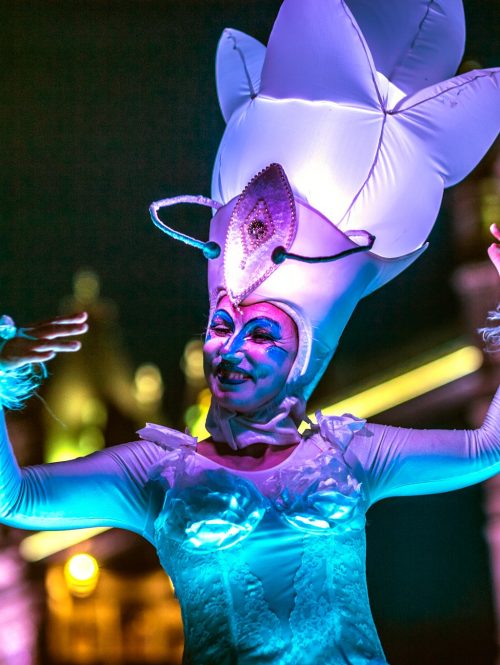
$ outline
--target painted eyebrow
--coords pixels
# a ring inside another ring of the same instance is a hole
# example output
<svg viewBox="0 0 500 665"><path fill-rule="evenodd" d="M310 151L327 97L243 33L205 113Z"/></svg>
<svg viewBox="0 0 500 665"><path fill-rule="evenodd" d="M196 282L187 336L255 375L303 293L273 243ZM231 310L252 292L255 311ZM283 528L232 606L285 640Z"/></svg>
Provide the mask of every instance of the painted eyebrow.
<svg viewBox="0 0 500 665"><path fill-rule="evenodd" d="M255 327L263 324L271 329L272 332L277 336L281 336L281 327L279 323L272 319L262 316L261 317L257 317L250 320L245 324L245 327L249 325Z"/></svg>
<svg viewBox="0 0 500 665"><path fill-rule="evenodd" d="M224 320L224 322L234 327L234 322L232 318L228 312L222 309L218 310L216 310L210 321L210 325L212 325L214 321L217 317L219 317Z"/></svg>

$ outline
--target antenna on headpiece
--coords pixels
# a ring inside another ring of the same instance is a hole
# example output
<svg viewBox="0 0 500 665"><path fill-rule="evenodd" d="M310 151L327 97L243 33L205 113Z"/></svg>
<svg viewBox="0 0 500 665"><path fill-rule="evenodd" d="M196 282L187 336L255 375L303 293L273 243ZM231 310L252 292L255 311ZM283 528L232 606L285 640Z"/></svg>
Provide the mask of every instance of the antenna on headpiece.
<svg viewBox="0 0 500 665"><path fill-rule="evenodd" d="M206 259L217 259L221 252L221 247L215 242L211 241L203 242L188 235L173 229L160 220L157 213L162 207L167 207L181 203L187 203L200 205L218 210L224 205L212 199L198 195L182 195L180 196L163 199L152 203L149 208L150 215L153 222L160 230L176 240L201 250Z"/></svg>

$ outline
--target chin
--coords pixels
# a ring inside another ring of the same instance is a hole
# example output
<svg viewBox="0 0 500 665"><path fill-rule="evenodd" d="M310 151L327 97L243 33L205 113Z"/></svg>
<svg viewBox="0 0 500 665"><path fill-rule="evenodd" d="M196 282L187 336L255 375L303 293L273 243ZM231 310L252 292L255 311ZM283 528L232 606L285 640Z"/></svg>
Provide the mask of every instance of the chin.
<svg viewBox="0 0 500 665"><path fill-rule="evenodd" d="M248 395L240 394L233 390L222 390L219 385L214 386L210 381L209 388L213 398L221 407L229 411L233 411L238 413L247 414L253 413L269 400L266 399L265 401L252 399L252 397Z"/></svg>

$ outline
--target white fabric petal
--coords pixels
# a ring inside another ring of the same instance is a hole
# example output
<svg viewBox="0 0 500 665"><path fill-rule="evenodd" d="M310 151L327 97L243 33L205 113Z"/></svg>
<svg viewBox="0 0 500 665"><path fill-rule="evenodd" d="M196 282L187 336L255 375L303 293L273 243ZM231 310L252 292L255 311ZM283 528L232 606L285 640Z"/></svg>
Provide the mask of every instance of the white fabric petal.
<svg viewBox="0 0 500 665"><path fill-rule="evenodd" d="M442 177L445 187L451 186L465 177L478 163L498 135L500 128L500 68L471 71L470 72L425 89L396 106L393 113L408 135L412 135L423 145L431 164L431 168Z"/></svg>
<svg viewBox="0 0 500 665"><path fill-rule="evenodd" d="M258 93L260 88L260 81L262 68L266 52L265 46L255 39L237 30L227 28L222 34L218 45L216 57L216 75L217 91L220 107L224 118L227 123L234 111Z"/></svg>
<svg viewBox="0 0 500 665"><path fill-rule="evenodd" d="M378 108L384 105L386 90L379 90L372 58L364 38L354 18L343 0L284 0L270 37L262 75L261 94L277 98L291 98L309 100L331 100L339 103L355 105L359 107Z"/></svg>
<svg viewBox="0 0 500 665"><path fill-rule="evenodd" d="M350 106L341 106L328 102L313 103L300 100L279 100L258 97L234 113L228 124L216 160L213 177L213 197L225 203L238 196L255 174L273 163L279 163L284 168L295 195L323 214L334 223L339 223L368 176L377 152L384 120L384 113ZM365 222L358 228L365 228Z"/></svg>
<svg viewBox="0 0 500 665"><path fill-rule="evenodd" d="M387 116L377 153L371 159L369 174L338 227L345 232L351 229L362 228L374 235L376 239L372 251L379 256L393 258L408 254L421 247L429 235L438 214L444 188L441 176L433 169L427 154L427 147L406 131L405 127L393 116Z"/></svg>
<svg viewBox="0 0 500 665"><path fill-rule="evenodd" d="M463 55L465 40L465 24L462 0L346 0L369 46L377 71L381 72L399 88L410 95L420 89L449 78L455 74Z"/></svg>

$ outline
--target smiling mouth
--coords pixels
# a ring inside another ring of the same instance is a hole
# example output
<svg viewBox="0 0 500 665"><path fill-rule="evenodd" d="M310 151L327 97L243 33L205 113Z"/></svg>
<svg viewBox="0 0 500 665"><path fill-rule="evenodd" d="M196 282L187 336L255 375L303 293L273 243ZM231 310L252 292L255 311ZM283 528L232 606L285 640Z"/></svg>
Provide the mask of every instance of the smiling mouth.
<svg viewBox="0 0 500 665"><path fill-rule="evenodd" d="M226 369L228 368L219 367L216 372L216 376L219 382L224 385L236 385L241 384L250 379L250 377L247 373L240 371Z"/></svg>

